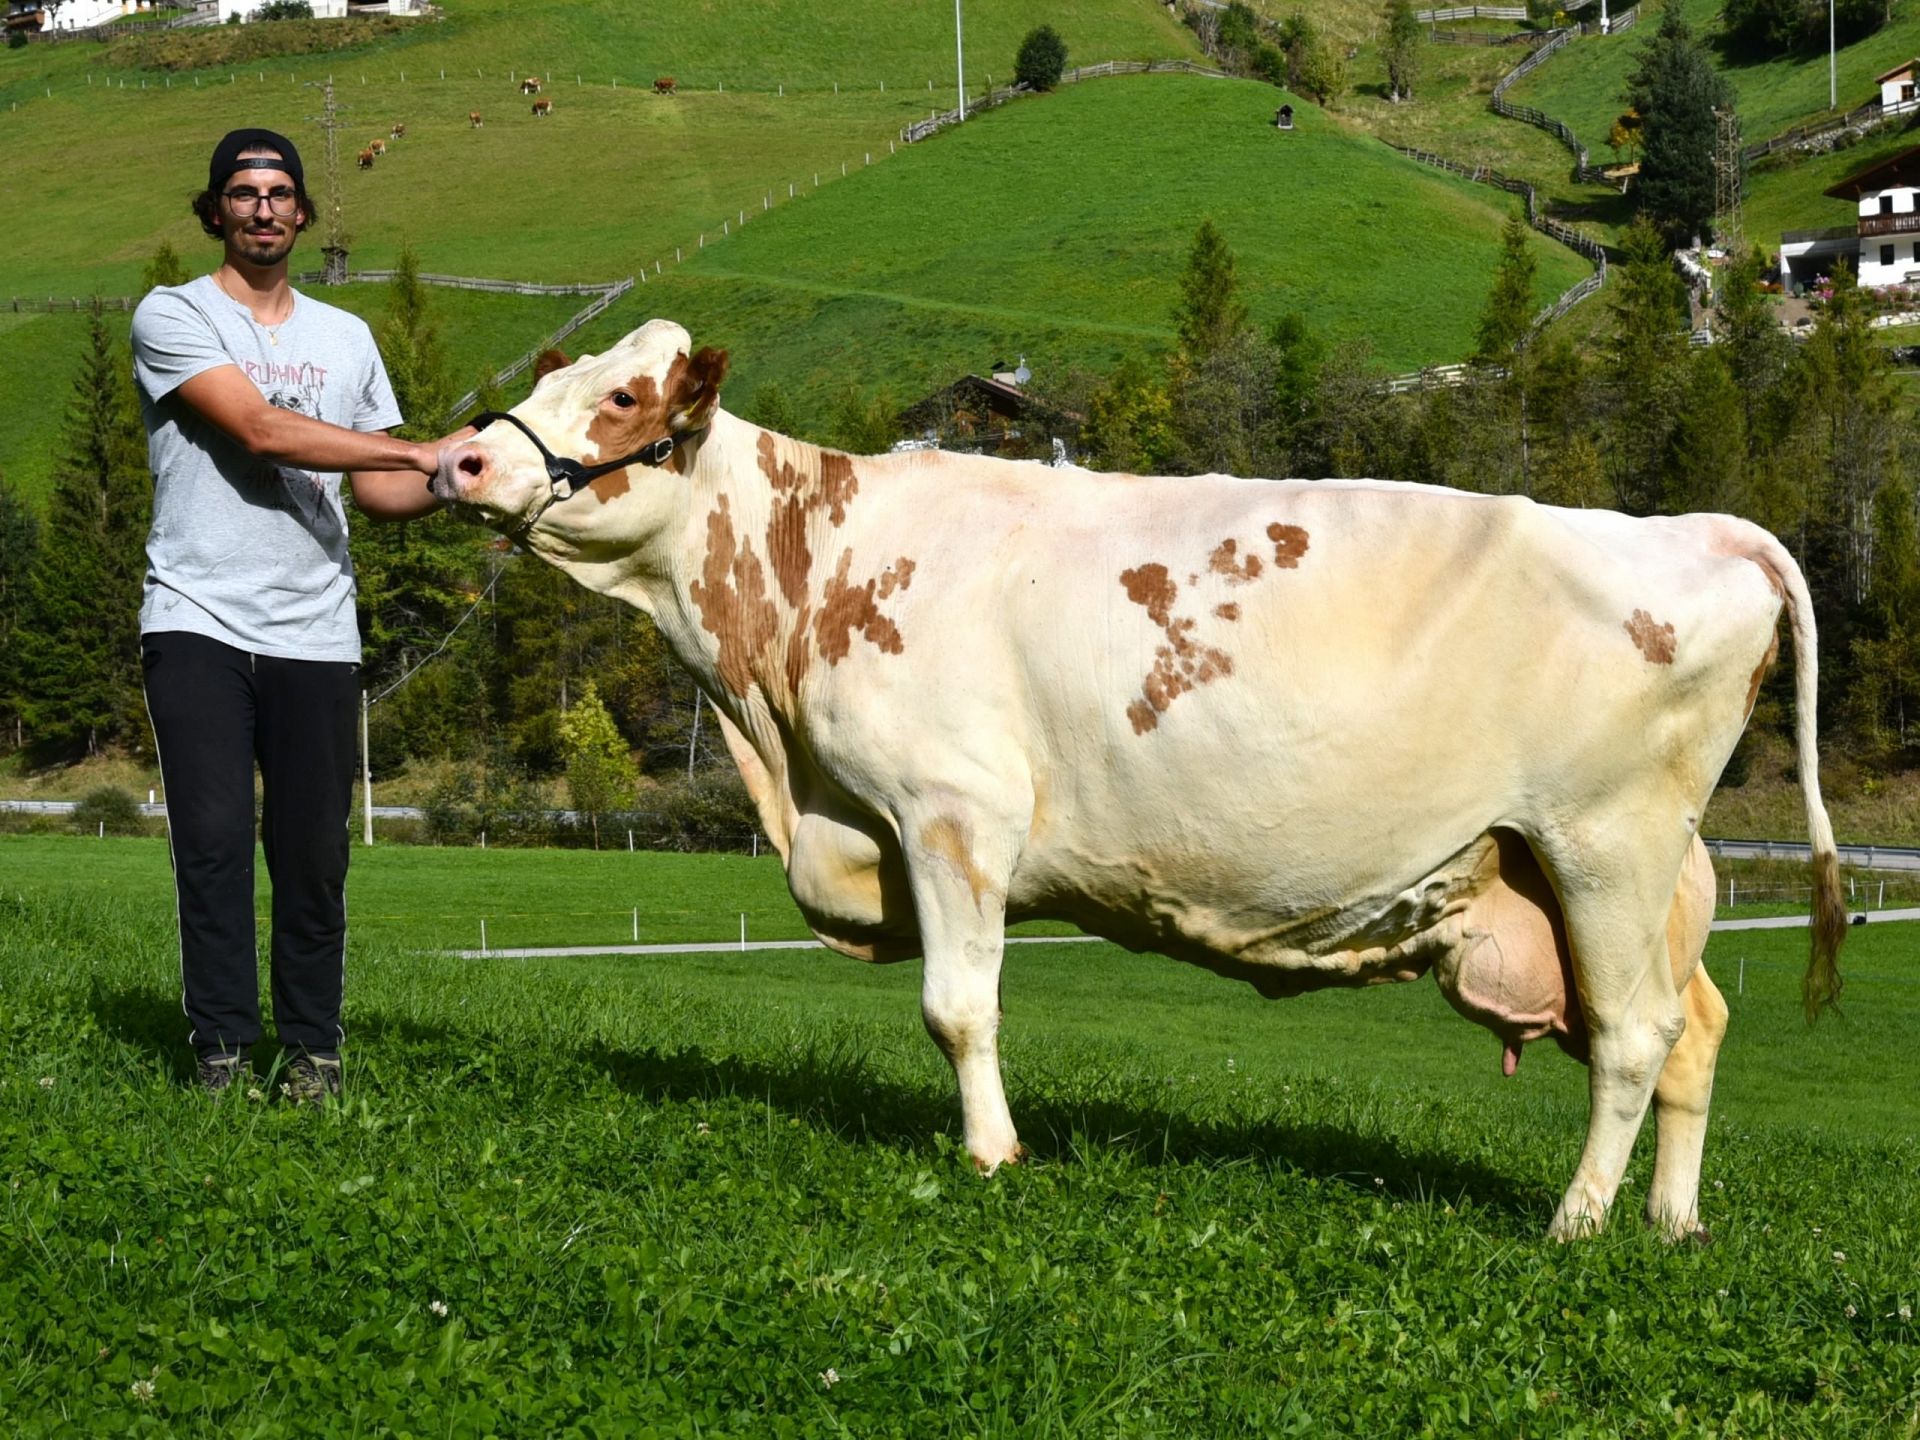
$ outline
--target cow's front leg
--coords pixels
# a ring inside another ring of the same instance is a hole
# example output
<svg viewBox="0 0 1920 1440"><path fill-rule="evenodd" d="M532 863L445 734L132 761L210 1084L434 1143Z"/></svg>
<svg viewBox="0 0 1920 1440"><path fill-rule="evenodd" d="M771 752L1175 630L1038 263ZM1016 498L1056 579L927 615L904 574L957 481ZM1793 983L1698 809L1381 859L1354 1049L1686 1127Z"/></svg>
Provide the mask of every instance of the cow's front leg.
<svg viewBox="0 0 1920 1440"><path fill-rule="evenodd" d="M997 1048L1000 974L1003 955L1006 893L1012 866L1011 844L1005 837L952 812L913 817L902 826L902 838L924 951L922 1014L928 1032L952 1064L959 1087L966 1144L975 1165L984 1173L1020 1158L1021 1150L1002 1087Z"/></svg>

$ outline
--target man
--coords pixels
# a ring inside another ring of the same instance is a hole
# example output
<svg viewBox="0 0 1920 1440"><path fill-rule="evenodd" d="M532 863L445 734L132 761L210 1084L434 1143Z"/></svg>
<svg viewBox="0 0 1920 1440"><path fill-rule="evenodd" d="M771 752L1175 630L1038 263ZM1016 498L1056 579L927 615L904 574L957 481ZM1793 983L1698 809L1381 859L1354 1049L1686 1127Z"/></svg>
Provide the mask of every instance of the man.
<svg viewBox="0 0 1920 1440"><path fill-rule="evenodd" d="M355 756L360 650L341 486L345 474L358 509L379 519L411 519L436 507L424 483L438 464L438 449L385 434L403 418L368 327L359 319L290 288L288 256L314 214L296 147L275 132L244 128L220 141L192 209L225 254L212 274L147 295L132 322L134 366L156 489L141 621L145 690L167 797L180 933L183 1001L201 1085L218 1094L250 1073L248 1051L261 1034L253 913L254 762L262 775L261 837L272 886L271 982L287 1094L303 1102L339 1093L349 803Z"/></svg>

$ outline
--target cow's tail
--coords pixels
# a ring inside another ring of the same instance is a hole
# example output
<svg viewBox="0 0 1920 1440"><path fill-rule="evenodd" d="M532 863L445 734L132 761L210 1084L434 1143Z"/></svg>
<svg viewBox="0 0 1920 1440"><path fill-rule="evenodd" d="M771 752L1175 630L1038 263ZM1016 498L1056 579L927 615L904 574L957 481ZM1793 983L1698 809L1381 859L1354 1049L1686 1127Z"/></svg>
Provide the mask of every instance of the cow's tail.
<svg viewBox="0 0 1920 1440"><path fill-rule="evenodd" d="M1817 641L1810 594L1799 566L1775 537L1761 530L1763 538L1752 558L1771 575L1784 596L1794 647L1797 767L1806 811L1812 856L1813 876L1811 951L1802 987L1804 1009L1809 1022L1837 1001L1843 988L1837 958L1849 924L1841 887L1837 846L1820 790L1818 772L1816 701L1818 668Z"/></svg>

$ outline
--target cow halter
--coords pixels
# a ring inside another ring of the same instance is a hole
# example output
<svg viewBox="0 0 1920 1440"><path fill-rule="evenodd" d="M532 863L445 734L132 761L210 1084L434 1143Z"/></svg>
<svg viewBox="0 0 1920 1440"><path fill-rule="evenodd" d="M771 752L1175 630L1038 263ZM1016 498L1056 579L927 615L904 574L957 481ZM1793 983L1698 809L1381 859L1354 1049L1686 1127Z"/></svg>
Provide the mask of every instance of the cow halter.
<svg viewBox="0 0 1920 1440"><path fill-rule="evenodd" d="M507 412L483 411L466 422L477 431L500 419L506 421L521 431L542 456L552 486L548 504L567 499L582 492L592 480L637 463L656 468L666 461L676 450L676 439L672 433L665 434L623 458L588 467L574 458L554 455L532 429L517 417Z"/></svg>

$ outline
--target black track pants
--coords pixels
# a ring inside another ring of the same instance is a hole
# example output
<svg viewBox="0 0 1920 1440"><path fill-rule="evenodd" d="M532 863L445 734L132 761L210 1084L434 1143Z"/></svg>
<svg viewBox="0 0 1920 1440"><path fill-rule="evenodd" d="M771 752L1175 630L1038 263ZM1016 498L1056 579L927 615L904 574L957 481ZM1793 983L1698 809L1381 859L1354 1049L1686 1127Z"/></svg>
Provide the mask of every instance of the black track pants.
<svg viewBox="0 0 1920 1440"><path fill-rule="evenodd" d="M261 1036L254 916L254 764L259 765L264 796L260 833L272 889L271 979L276 1030L283 1046L335 1055L341 1041L349 807L356 748L359 665L256 656L196 633L158 631L142 636L145 688L165 790L179 917L184 1011L191 1025L190 1043L203 1054L254 1044Z"/></svg>

